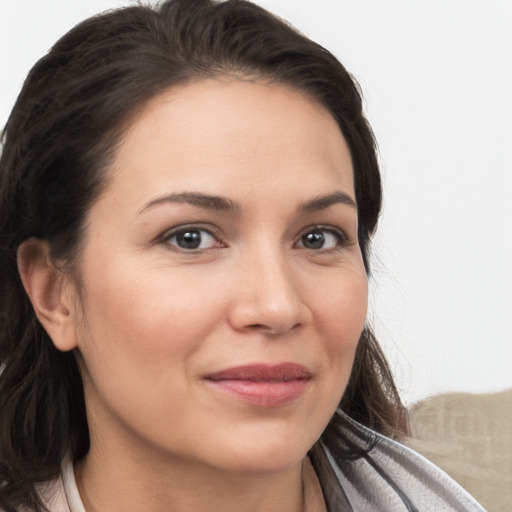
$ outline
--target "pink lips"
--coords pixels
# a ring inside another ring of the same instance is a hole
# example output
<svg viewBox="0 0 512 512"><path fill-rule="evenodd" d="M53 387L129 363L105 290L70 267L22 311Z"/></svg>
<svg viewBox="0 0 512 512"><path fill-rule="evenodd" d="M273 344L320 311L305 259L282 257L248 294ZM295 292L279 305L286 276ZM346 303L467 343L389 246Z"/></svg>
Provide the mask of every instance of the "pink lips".
<svg viewBox="0 0 512 512"><path fill-rule="evenodd" d="M220 371L206 376L205 380L218 390L233 396L244 402L254 405L266 407L273 407L285 405L300 397L304 392L311 378L311 374L305 366L294 363L285 363L277 365L265 365L261 364L241 366Z"/></svg>

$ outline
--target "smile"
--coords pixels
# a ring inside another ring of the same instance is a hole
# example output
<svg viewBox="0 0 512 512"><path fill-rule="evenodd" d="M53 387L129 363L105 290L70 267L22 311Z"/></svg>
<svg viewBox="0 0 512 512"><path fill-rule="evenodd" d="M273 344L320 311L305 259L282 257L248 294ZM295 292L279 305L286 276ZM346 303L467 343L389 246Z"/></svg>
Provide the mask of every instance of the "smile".
<svg viewBox="0 0 512 512"><path fill-rule="evenodd" d="M248 404L263 407L276 407L285 405L299 398L305 391L311 378L311 374L305 366L294 363L285 363L273 366L258 364L235 367L211 374L205 377L206 381L215 389Z"/></svg>

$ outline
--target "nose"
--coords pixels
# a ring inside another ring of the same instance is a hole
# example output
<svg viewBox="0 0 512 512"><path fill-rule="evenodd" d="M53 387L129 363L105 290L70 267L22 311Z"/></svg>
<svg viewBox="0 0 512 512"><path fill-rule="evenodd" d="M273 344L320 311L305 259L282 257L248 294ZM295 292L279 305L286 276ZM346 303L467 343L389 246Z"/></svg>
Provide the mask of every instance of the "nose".
<svg viewBox="0 0 512 512"><path fill-rule="evenodd" d="M239 269L237 276L234 294L229 314L229 320L231 325L235 330L247 332L259 332L266 335L273 336L282 335L307 324L312 315L309 308L303 299L303 292L300 277L296 269L282 257L271 257L267 255L253 258Z"/></svg>

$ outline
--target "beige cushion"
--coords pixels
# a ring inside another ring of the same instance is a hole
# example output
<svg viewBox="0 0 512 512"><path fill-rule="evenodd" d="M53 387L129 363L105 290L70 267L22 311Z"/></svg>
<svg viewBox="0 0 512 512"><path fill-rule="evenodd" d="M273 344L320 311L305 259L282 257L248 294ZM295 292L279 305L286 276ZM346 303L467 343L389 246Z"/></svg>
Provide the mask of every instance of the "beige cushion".
<svg viewBox="0 0 512 512"><path fill-rule="evenodd" d="M512 512L512 388L501 392L488 394L452 393L438 395L413 405L410 410L410 416L412 435L405 443L425 456L445 471L457 481L481 503L490 512Z"/></svg>

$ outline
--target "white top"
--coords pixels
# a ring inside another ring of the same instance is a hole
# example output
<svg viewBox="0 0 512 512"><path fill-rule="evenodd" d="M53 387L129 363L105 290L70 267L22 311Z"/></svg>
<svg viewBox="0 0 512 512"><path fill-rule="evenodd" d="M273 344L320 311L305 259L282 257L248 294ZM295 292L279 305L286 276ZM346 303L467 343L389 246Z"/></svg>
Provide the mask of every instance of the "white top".
<svg viewBox="0 0 512 512"><path fill-rule="evenodd" d="M62 481L69 511L65 512L86 512L80 496L76 482L74 470L72 461L67 456L62 465Z"/></svg>

